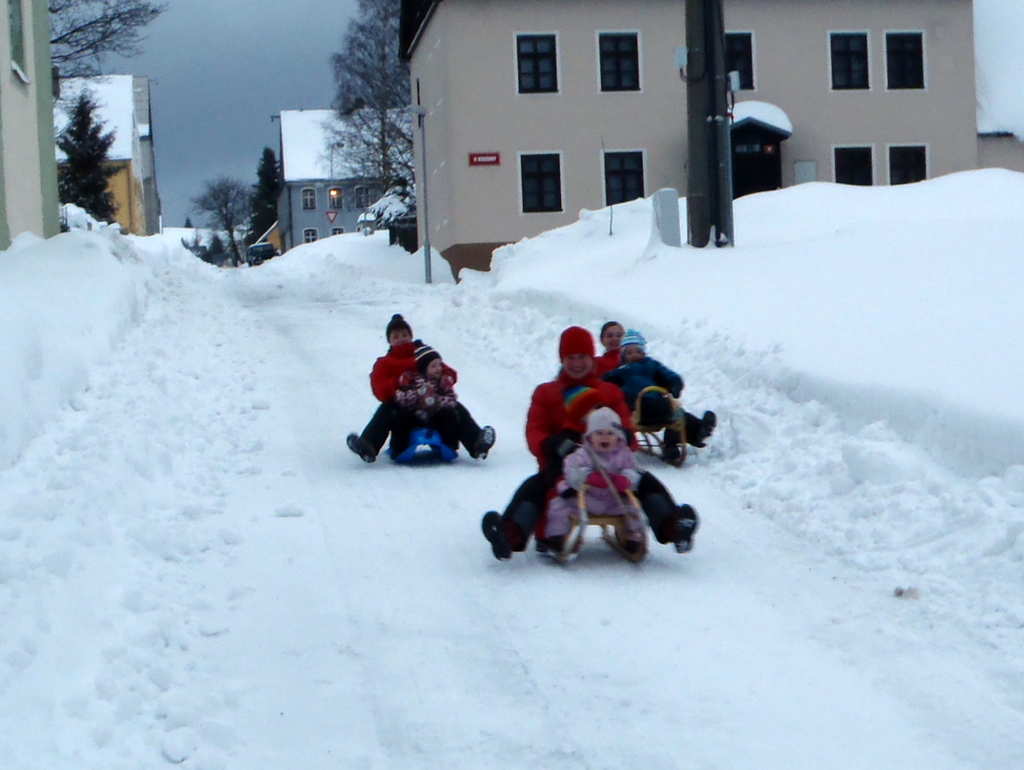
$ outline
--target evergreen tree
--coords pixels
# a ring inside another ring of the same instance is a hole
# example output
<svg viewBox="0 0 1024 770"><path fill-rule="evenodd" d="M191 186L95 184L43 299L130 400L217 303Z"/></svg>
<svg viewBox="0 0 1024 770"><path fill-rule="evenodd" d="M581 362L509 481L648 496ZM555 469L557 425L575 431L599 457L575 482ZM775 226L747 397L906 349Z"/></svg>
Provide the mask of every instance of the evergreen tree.
<svg viewBox="0 0 1024 770"><path fill-rule="evenodd" d="M252 198L252 209L249 239L257 239L267 231L277 220L277 201L281 188L280 175L275 154L271 148L265 147L263 151L257 173L257 181Z"/></svg>
<svg viewBox="0 0 1024 770"><path fill-rule="evenodd" d="M107 165L108 152L114 141L114 131L103 133L103 122L97 120L95 101L86 90L78 96L71 111L70 121L58 137L57 146L66 154L66 160L59 166L58 183L60 200L65 203L73 203L81 207L99 221L113 222L117 210L112 194L108 189L108 179L117 171Z"/></svg>
<svg viewBox="0 0 1024 770"><path fill-rule="evenodd" d="M188 217L187 215L184 225L185 228L189 228L190 229L194 228L194 226L189 215Z"/></svg>
<svg viewBox="0 0 1024 770"><path fill-rule="evenodd" d="M216 263L223 262L226 256L226 248L224 242L217 233L214 233L207 248L210 259Z"/></svg>

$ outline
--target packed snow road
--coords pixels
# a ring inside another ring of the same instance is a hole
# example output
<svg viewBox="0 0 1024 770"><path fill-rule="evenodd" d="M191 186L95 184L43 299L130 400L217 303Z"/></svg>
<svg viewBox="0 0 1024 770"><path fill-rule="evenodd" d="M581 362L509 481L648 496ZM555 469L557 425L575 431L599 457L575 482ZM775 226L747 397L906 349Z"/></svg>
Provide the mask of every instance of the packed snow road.
<svg viewBox="0 0 1024 770"><path fill-rule="evenodd" d="M678 497L698 507L705 520L694 552L684 557L661 545L639 567L627 564L594 538L574 565L558 568L529 552L499 564L478 531L481 513L501 506L533 466L521 434L531 387L554 374L556 333L571 321L595 327L601 311L520 293L479 303L452 285L425 287L380 280L345 268L287 279L279 267L215 275L165 269L141 323L91 379L91 385L2 478L14 520L0 529L0 588L5 616L19 619L2 645L5 700L20 709L0 715L6 768L99 767L302 768L816 768L1016 768L1024 765L1020 698L1013 665L1001 669L975 635L926 611L922 601L899 600L871 574L776 525L744 490L768 489L770 510L787 506L788 488L763 482L804 472L792 441L819 433L829 415L811 414L759 382L732 380L723 366L680 341L694 397L724 417L713 445L679 471L647 463ZM461 375L457 391L479 421L495 425L499 441L488 459L425 469L362 463L343 446L346 432L360 429L375 407L366 378L391 313L400 311ZM17 731L20 722L53 730Z"/></svg>

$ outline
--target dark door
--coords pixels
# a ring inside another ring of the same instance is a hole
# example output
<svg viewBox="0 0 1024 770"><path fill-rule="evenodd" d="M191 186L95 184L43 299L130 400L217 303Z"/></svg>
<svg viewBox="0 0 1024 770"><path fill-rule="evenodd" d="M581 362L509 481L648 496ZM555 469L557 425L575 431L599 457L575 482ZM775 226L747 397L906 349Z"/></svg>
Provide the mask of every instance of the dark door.
<svg viewBox="0 0 1024 770"><path fill-rule="evenodd" d="M739 129L732 132L733 154L733 191L735 199L752 193L782 188L781 162L779 138L775 133L757 129Z"/></svg>

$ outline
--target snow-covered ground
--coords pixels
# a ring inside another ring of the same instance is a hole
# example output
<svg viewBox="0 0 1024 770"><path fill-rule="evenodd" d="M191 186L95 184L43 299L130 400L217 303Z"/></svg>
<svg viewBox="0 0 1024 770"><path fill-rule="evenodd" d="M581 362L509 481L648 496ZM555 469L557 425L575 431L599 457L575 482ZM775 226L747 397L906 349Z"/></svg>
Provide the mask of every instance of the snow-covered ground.
<svg viewBox="0 0 1024 770"><path fill-rule="evenodd" d="M736 204L737 248L671 249L649 241L649 202L582 214L579 223L503 249L492 272L423 286L423 258L389 247L382 236L343 235L300 247L257 268L221 271L204 264L168 240L76 232L43 242L24 237L0 257L0 382L5 393L0 440L0 754L4 770L191 768L774 768L1016 770L1024 765L1024 412L1014 390L1024 374L1024 319L1016 299L1024 274L1018 234L1024 175L982 170L899 188L854 189L820 183L742 199ZM643 565L631 566L594 541L569 568L556 567L530 553L497 563L478 530L482 511L500 507L533 466L521 433L532 386L555 374L557 332L572 322L596 328L610 317L644 331L651 354L684 373L690 410L715 409L721 421L714 440L678 470L643 461L705 521L693 553L683 556L659 546ZM361 427L374 407L366 376L394 311L460 371L459 395L481 421L495 425L499 441L488 459L425 469L363 463L344 448L344 433Z"/></svg>

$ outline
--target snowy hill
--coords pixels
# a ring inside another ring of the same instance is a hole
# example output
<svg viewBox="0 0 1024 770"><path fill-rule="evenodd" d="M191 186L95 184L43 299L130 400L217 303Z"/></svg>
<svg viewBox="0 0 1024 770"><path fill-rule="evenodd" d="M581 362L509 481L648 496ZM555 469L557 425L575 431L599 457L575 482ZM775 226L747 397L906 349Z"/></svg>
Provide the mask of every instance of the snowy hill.
<svg viewBox="0 0 1024 770"><path fill-rule="evenodd" d="M1017 233L1024 175L984 170L898 188L856 189L816 183L738 201L736 249L670 249L651 241L649 202L583 213L578 223L502 249L493 272L424 286L422 255L407 255L380 236L342 235L300 247L257 268L218 272L166 240L77 232L43 242L20 238L0 259L0 363L7 399L0 441L0 610L7 621L0 650L0 752L5 770L105 768L485 768L941 768L1011 770L1024 766L1024 598L1024 416L1012 390L1024 374L1016 296L1024 274ZM690 409L715 409L721 423L710 445L679 470L645 462L679 499L694 503L705 520L694 551L683 557L661 546L635 568L594 542L565 570L528 553L497 563L478 532L481 512L500 507L533 467L521 431L532 387L556 373L556 335L571 322L595 329L610 317L644 330L651 354L683 372ZM343 434L362 427L375 405L366 377L394 311L459 370L459 397L499 434L490 458L428 470L362 463L344 448Z"/></svg>

